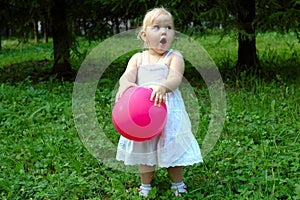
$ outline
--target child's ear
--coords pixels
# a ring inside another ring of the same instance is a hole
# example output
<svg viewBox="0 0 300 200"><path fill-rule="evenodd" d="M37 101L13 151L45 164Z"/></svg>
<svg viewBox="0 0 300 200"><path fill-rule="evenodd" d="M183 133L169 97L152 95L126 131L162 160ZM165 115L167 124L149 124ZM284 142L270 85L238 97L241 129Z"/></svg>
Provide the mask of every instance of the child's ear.
<svg viewBox="0 0 300 200"><path fill-rule="evenodd" d="M146 32L145 31L141 31L140 33L140 37L145 43L146 41Z"/></svg>

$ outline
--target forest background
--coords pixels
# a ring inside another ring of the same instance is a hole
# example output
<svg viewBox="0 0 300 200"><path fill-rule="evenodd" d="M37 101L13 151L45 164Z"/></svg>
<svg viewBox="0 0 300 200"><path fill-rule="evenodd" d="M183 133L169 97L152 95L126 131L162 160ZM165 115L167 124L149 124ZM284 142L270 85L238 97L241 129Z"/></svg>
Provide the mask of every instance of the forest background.
<svg viewBox="0 0 300 200"><path fill-rule="evenodd" d="M90 154L78 136L72 113L72 91L77 72L84 60L95 47L118 33L138 28L145 13L150 8L163 6L171 11L178 31L187 35L204 47L219 69L225 86L227 107L225 122L222 133L216 145L206 157L203 165L186 168L185 175L190 193L185 196L186 199L300 199L299 146L300 124L299 58L300 46L299 26L300 2L296 0L282 1L270 0L256 1L252 0L240 1L189 1L152 1L140 0L118 1L94 0L76 1L70 0L24 1L16 0L12 1L2 0L0 11L0 72L0 111L1 155L0 196L5 199L138 199L136 189L140 181L136 174L125 173L109 168ZM119 137L111 123L112 91L133 52L129 52L114 61L99 80L99 88L95 95L97 117L106 134L114 144ZM198 72L187 62L185 77L191 84L198 100L200 121L196 137L200 146L207 131L211 116L211 103L209 91ZM155 175L155 188L149 196L153 199L169 199L173 197L166 182L167 178L165 171L161 170Z"/></svg>

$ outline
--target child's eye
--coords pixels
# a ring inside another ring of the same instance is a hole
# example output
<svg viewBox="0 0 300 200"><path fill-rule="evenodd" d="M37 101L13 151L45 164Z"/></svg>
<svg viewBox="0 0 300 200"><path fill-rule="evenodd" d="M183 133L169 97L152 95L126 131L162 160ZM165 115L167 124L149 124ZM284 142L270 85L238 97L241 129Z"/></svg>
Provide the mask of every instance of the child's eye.
<svg viewBox="0 0 300 200"><path fill-rule="evenodd" d="M158 25L154 25L152 28L155 30L159 30L160 27Z"/></svg>

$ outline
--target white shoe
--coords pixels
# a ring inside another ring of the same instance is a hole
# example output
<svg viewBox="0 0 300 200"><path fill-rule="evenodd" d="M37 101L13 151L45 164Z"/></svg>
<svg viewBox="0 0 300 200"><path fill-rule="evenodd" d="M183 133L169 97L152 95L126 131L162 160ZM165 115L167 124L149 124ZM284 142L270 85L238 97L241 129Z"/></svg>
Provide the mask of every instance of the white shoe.
<svg viewBox="0 0 300 200"><path fill-rule="evenodd" d="M174 192L175 196L182 196L179 194L186 193L187 193L187 187L183 182L181 185L177 186L172 184L171 189L176 191Z"/></svg>
<svg viewBox="0 0 300 200"><path fill-rule="evenodd" d="M138 189L139 195L141 196L148 197L148 195L150 191L152 188L151 186L147 186L141 185Z"/></svg>

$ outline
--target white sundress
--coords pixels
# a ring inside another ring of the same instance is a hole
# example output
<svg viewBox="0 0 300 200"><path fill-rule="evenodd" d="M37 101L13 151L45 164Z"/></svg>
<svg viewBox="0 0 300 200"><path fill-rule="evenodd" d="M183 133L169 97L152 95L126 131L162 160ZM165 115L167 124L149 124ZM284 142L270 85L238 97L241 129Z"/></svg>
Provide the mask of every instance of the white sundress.
<svg viewBox="0 0 300 200"><path fill-rule="evenodd" d="M167 94L166 103L168 113L167 114L167 120L166 125L162 133L149 141L141 142L136 142L121 136L120 137L117 149L116 159L119 161L124 161L124 165L139 165L139 164L151 166L164 167L186 166L198 163L203 162L199 146L192 132L190 120L187 112L179 89L177 89ZM154 82L160 82L166 79L169 72L169 67L165 64L166 58L172 53L172 49L166 53L162 63L150 64L144 63L144 51L142 54L142 64L138 67L137 84L140 86L144 86Z"/></svg>

